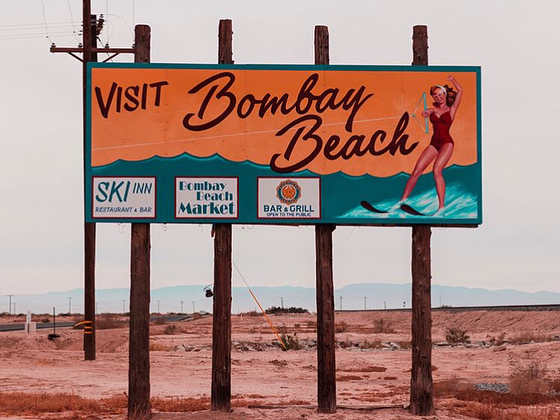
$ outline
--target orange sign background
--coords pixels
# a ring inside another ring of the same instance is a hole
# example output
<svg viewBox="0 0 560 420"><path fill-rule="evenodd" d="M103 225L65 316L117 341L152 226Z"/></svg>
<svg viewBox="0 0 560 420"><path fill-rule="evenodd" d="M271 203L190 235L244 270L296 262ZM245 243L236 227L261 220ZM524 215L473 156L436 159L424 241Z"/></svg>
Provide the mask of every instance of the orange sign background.
<svg viewBox="0 0 560 420"><path fill-rule="evenodd" d="M214 127L203 131L190 131L182 123L188 113L197 114L208 94L208 103L202 119L195 115L190 119L193 124L209 121L222 113L229 103L227 98L216 99L216 93L226 85L225 80L215 81L196 93L188 92L208 77L224 71L232 73L236 79L228 90L235 96L237 104L248 93L259 99L267 94L278 97L288 94L288 107L295 102L302 85L311 74L318 73L319 79L311 91L317 96L329 88L338 88L338 103L350 89L366 88L363 95L374 94L358 109L350 133L344 129L351 111L339 108L318 113L313 105L308 113L321 116L321 127L314 133L321 138L323 148L332 135L340 136L340 143L334 149L334 154L353 136L364 136L362 150L366 147L374 133L380 129L387 133L384 141L377 140L375 149L380 150L390 143L399 120L405 112L417 114L417 120L411 117L405 131L409 138L406 142L407 148L418 142L411 154L387 153L376 156L369 153L349 158L326 159L322 150L305 168L319 174L328 174L340 171L349 175L389 176L402 172L410 173L423 150L429 145L432 132L431 123L429 135L424 132L423 104L417 105L424 91L431 108L430 86L447 84L447 75L453 74L463 87L463 98L451 128L455 149L448 165L469 165L477 162L477 75L475 71L440 72L432 71L293 70L251 69L120 68L92 67L91 72L91 166L108 165L116 160L139 161L155 156L172 157L187 153L201 158L218 154L231 161L240 162L248 160L261 165L269 165L273 155L280 154L277 165L288 166L308 156L318 144L314 139L297 141L288 162L283 155L298 129L305 126L303 133L310 130L311 122L300 124L278 137L277 132L301 116L294 111L287 114L266 112L262 118L258 114L258 105L247 118L240 118L235 111ZM143 88L145 92L145 109L141 106ZM148 85L168 82L158 88ZM156 106L156 93L159 88L160 98ZM212 86L217 86L213 95L209 95ZM106 117L101 114L104 105Z"/></svg>

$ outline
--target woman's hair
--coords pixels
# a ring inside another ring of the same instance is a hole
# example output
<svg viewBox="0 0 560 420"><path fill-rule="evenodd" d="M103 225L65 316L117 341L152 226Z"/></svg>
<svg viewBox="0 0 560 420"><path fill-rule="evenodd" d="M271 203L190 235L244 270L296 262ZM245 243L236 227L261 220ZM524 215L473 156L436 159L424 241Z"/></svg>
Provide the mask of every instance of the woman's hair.
<svg viewBox="0 0 560 420"><path fill-rule="evenodd" d="M449 108L454 102L456 98L457 93L454 91L452 87L449 87L447 84L443 86L445 89L447 94L446 95L446 103ZM436 90L440 89L441 91L441 86L435 85L430 88L430 95L434 94ZM438 107L437 103L433 102L433 106Z"/></svg>

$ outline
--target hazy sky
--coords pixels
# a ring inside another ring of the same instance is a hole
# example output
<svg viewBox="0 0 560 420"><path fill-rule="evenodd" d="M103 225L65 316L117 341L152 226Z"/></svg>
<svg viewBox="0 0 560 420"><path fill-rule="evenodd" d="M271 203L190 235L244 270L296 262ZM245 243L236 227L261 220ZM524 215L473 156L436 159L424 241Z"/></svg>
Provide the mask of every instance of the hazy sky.
<svg viewBox="0 0 560 420"><path fill-rule="evenodd" d="M556 0L384 1L377 0L349 1L266 1L92 0L92 13L105 14L108 23L100 39L114 47L131 47L133 24L144 23L152 26L152 63L216 63L218 19L229 18L233 21L235 63L313 64L313 31L316 24L329 26L331 64L410 64L412 27L416 24L428 24L430 65L482 65L483 167L483 225L476 229L432 229L432 271L434 284L494 289L511 288L527 291L560 291L560 227L555 216L560 204L558 166L560 121L559 35L557 30L560 2ZM82 98L81 63L66 54L49 54L50 40L45 37L44 15L50 39L60 46L76 46L78 41L71 31L80 29L81 0L4 0L0 2L1 93L0 110L0 295L17 295L83 287ZM314 228L305 227L238 227L233 228L233 258L251 285L315 285ZM334 233L335 287L364 282L410 283L410 228L338 227ZM212 283L213 245L208 225L152 225L152 287ZM130 225L98 224L97 288L128 287ZM234 286L243 285L234 271ZM118 61L132 61L132 56L124 56Z"/></svg>

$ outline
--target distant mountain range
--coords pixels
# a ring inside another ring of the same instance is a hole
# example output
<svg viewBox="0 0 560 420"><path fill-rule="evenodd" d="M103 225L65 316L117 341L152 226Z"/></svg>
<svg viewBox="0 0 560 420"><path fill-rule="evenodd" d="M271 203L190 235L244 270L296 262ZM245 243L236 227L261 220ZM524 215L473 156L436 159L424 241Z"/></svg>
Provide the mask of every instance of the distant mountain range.
<svg viewBox="0 0 560 420"><path fill-rule="evenodd" d="M552 292L544 292L530 293L508 289L491 291L486 289L432 285L432 307L447 306L527 305L532 304L560 304L560 293ZM411 284L364 283L348 285L335 290L335 309L375 309L411 308ZM212 299L204 296L204 285L190 285L158 288L152 290L151 301L151 311L160 313L175 312L212 311ZM25 313L29 310L34 313L52 313L54 307L57 313L83 313L83 289L75 289L69 291L30 295L17 295L11 298L16 305L16 313ZM256 286L251 288L264 309L274 306L297 307L306 308L312 312L316 311L315 288L285 286L281 287L272 287ZM97 313L128 311L129 288L120 289L100 289L96 291ZM232 313L259 310L257 305L245 287L233 287L232 292ZM7 300L4 308L8 308Z"/></svg>

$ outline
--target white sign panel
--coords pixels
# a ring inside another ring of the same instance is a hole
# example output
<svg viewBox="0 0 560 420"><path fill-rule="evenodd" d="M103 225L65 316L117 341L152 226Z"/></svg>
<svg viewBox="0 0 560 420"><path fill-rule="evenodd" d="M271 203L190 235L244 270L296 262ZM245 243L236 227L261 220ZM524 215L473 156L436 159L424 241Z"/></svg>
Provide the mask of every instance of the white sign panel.
<svg viewBox="0 0 560 420"><path fill-rule="evenodd" d="M263 177L258 179L258 198L257 202L259 219L318 219L321 217L320 182L320 178L306 178L302 177L282 178Z"/></svg>
<svg viewBox="0 0 560 420"><path fill-rule="evenodd" d="M234 219L238 218L238 204L239 200L238 187L238 178L228 177L213 178L207 177L177 177L175 181L175 217L178 219L188 218L205 219Z"/></svg>
<svg viewBox="0 0 560 420"><path fill-rule="evenodd" d="M93 177L93 194L92 201L93 213L93 218L146 219L152 219L156 217L156 177Z"/></svg>

